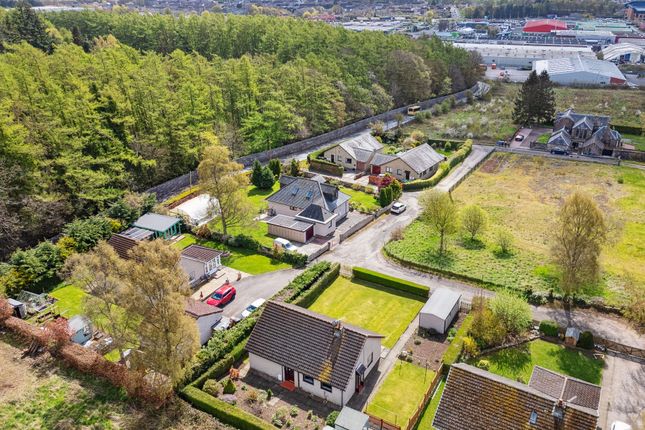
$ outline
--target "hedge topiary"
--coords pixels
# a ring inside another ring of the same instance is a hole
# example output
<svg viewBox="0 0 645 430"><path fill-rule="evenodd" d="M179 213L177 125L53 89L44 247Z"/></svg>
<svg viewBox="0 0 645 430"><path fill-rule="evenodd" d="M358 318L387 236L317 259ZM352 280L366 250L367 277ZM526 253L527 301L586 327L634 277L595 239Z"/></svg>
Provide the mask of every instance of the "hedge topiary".
<svg viewBox="0 0 645 430"><path fill-rule="evenodd" d="M559 326L557 322L550 320L545 320L540 322L539 329L540 332L547 336L556 337L558 336L559 332Z"/></svg>
<svg viewBox="0 0 645 430"><path fill-rule="evenodd" d="M230 379L227 379L225 385L224 383L223 393L226 394L234 394L236 391L236 387L234 382L229 378Z"/></svg>
<svg viewBox="0 0 645 430"><path fill-rule="evenodd" d="M334 426L339 414L339 411L333 411L327 416L326 421L326 425L332 427Z"/></svg>
<svg viewBox="0 0 645 430"><path fill-rule="evenodd" d="M203 390L203 391L215 397L218 397L221 392L221 385L217 380L213 379L209 379L204 383Z"/></svg>
<svg viewBox="0 0 645 430"><path fill-rule="evenodd" d="M590 350L593 349L594 345L594 341L593 334L589 331L585 331L580 334L577 344L577 346L581 348Z"/></svg>
<svg viewBox="0 0 645 430"><path fill-rule="evenodd" d="M427 299L429 295L429 287L399 278L393 277L380 273L359 267L353 267L353 276L360 279L382 285L387 287L414 294Z"/></svg>

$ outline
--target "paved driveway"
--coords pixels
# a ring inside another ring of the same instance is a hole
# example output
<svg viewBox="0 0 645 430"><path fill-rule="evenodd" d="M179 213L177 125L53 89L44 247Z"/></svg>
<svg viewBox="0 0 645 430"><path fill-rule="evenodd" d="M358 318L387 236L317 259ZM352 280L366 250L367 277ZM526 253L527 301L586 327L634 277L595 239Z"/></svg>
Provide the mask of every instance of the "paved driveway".
<svg viewBox="0 0 645 430"><path fill-rule="evenodd" d="M268 299L285 287L291 280L301 272L301 270L295 269L286 269L248 277L233 283L236 290L236 299L224 307L223 315L230 317L237 315L242 312L245 308L255 300L259 298Z"/></svg>
<svg viewBox="0 0 645 430"><path fill-rule="evenodd" d="M454 188L475 168L492 152L496 149L490 146L473 145L471 153L468 156L462 163L451 171L435 188L441 191L448 192Z"/></svg>
<svg viewBox="0 0 645 430"><path fill-rule="evenodd" d="M609 354L606 358L606 364L603 374L600 408L600 417L599 424L602 429L609 430L612 422L617 420L625 422L637 428L644 428L645 422L645 378L645 364Z"/></svg>

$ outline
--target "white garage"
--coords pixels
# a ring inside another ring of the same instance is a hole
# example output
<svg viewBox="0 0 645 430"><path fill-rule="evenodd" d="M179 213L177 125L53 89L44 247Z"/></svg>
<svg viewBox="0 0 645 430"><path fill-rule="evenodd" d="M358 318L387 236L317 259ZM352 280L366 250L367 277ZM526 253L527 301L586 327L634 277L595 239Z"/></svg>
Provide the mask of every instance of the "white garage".
<svg viewBox="0 0 645 430"><path fill-rule="evenodd" d="M445 288L441 288L434 291L431 296L421 310L419 316L419 324L420 328L434 331L441 334L445 333L460 309L461 294Z"/></svg>

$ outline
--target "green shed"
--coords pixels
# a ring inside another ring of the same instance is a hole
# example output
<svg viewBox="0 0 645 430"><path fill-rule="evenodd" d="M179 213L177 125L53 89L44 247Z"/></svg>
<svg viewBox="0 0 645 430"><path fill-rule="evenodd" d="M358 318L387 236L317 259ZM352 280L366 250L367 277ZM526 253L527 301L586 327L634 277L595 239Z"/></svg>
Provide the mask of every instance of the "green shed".
<svg viewBox="0 0 645 430"><path fill-rule="evenodd" d="M154 233L155 238L160 238L168 239L176 235L181 233L181 226L182 220L179 218L153 213L148 213L143 215L133 223L133 226L143 229L151 231Z"/></svg>

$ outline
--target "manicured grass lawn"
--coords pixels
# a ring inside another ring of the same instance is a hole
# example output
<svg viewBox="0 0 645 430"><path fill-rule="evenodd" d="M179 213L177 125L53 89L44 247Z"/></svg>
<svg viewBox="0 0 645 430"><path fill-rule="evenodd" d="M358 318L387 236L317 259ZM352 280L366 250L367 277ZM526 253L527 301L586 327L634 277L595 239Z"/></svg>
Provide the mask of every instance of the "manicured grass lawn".
<svg viewBox="0 0 645 430"><path fill-rule="evenodd" d="M405 428L409 419L415 413L434 377L434 372L413 364L399 360L392 369L366 409L368 413Z"/></svg>
<svg viewBox="0 0 645 430"><path fill-rule="evenodd" d="M87 293L80 288L72 285L63 285L50 292L49 295L57 299L56 305L59 311L64 317L69 318L82 313L82 302Z"/></svg>
<svg viewBox="0 0 645 430"><path fill-rule="evenodd" d="M630 140L630 144L634 145L636 150L645 151L645 136L641 135L623 134L622 133L622 138Z"/></svg>
<svg viewBox="0 0 645 430"><path fill-rule="evenodd" d="M452 196L459 209L471 204L479 205L488 214L489 228L478 243L471 243L457 234L450 238L447 256L439 257L436 252L438 239L424 223L414 222L405 231L403 240L386 244L387 251L405 260L424 265L431 269L441 269L505 287L544 290L557 287L556 273L550 259L551 234L558 209L564 199L574 191L580 191L594 198L612 227L611 239L606 245L601 258L603 272L601 281L596 285L588 285L583 292L590 296L603 296L610 303L619 304L621 299L621 287L628 276L645 283L645 190L645 172L631 168L495 153L454 190ZM494 230L500 227L510 230L514 238L512 255L504 257L498 256Z"/></svg>
<svg viewBox="0 0 645 430"><path fill-rule="evenodd" d="M315 302L310 306L311 310L375 332L385 336L382 343L386 348L391 348L396 342L420 310L424 303L416 296L361 281L353 281L340 276L331 286L327 288Z"/></svg>
<svg viewBox="0 0 645 430"><path fill-rule="evenodd" d="M436 389L434 394L428 405L422 415L417 425L415 430L422 430L435 429L432 425L445 385L446 380L444 377L440 382Z"/></svg>
<svg viewBox="0 0 645 430"><path fill-rule="evenodd" d="M254 275L292 267L287 264L260 254L256 254L251 251L246 249L229 247L223 244L207 240L200 240L192 234L184 234L183 238L174 244L177 248L182 249L194 243L213 248L223 250L230 250L231 256L222 260L222 264L231 268Z"/></svg>
<svg viewBox="0 0 645 430"><path fill-rule="evenodd" d="M514 380L519 380L524 383L528 383L533 370L536 365L595 384L601 384L603 365L603 360L595 359L577 350L566 348L560 345L540 340L536 340L517 347L505 349L480 358L473 361L473 365L480 359L484 359L490 362L489 371Z"/></svg>
<svg viewBox="0 0 645 430"><path fill-rule="evenodd" d="M356 191L350 188L344 187L340 187L340 191L350 196L350 202L360 206L364 212L371 212L380 209L378 202L374 195L365 193L361 191Z"/></svg>

